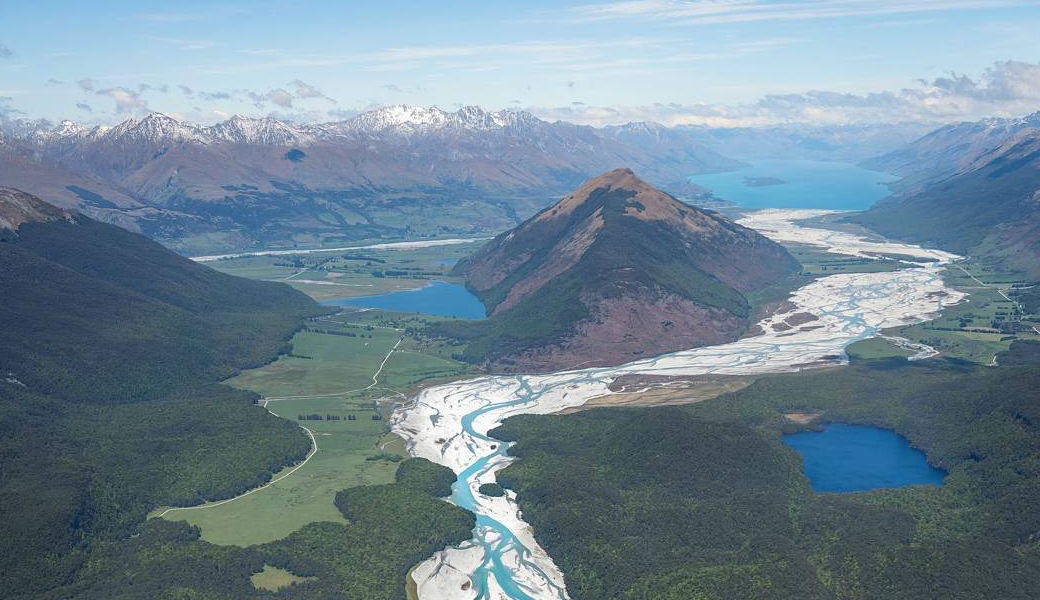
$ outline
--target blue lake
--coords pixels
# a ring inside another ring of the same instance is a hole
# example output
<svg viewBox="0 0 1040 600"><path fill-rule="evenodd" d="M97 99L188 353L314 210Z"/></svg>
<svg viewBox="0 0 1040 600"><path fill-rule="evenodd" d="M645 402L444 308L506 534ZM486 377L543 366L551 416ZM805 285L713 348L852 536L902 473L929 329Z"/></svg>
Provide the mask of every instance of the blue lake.
<svg viewBox="0 0 1040 600"><path fill-rule="evenodd" d="M689 181L710 189L719 198L748 209L771 208L801 208L851 210L864 210L890 194L885 182L893 181L896 177L844 163L801 160L770 160L756 162L751 166L729 172L692 176ZM785 182L773 185L753 185L755 178L769 178Z"/></svg>
<svg viewBox="0 0 1040 600"><path fill-rule="evenodd" d="M481 301L462 285L433 280L430 285L416 290L394 292L382 295L331 300L322 303L331 306L345 306L373 308L396 312L415 313L471 319L482 319L486 317L485 308Z"/></svg>
<svg viewBox="0 0 1040 600"><path fill-rule="evenodd" d="M847 492L925 484L942 485L946 472L929 465L923 452L912 447L906 439L890 430L867 426L840 424L825 425L822 432L804 432L784 436L784 442L803 457L805 472L814 490L821 492Z"/></svg>

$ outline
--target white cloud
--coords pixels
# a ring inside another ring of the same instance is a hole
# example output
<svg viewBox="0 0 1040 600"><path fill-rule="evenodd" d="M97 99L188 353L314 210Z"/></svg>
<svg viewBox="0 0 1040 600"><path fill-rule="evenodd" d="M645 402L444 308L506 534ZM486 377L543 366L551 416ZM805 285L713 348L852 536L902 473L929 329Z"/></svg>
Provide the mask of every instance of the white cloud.
<svg viewBox="0 0 1040 600"><path fill-rule="evenodd" d="M121 87L114 87L95 91L96 95L106 96L112 99L115 104L115 113L121 115L128 115L148 113L148 106L146 100L143 99L140 92Z"/></svg>
<svg viewBox="0 0 1040 600"><path fill-rule="evenodd" d="M1036 64L1011 60L1004 62L1000 62L985 70L980 78L973 79L965 75L952 74L948 76L920 82L927 89L934 90L934 94L966 98L979 102L999 103L1040 100L1040 63Z"/></svg>
<svg viewBox="0 0 1040 600"><path fill-rule="evenodd" d="M212 48L216 45L215 41L203 39L188 39L165 37L151 36L147 39L172 45L183 50L200 50Z"/></svg>
<svg viewBox="0 0 1040 600"><path fill-rule="evenodd" d="M768 95L754 102L745 104L658 104L638 106L587 106L579 105L531 108L540 117L597 125L616 124L634 121L655 121L669 125L692 124L711 126L759 126L790 123L844 124L970 120L988 116L1016 116L1040 110L1040 63L1008 61L994 64L977 77L955 74L928 80L918 80L914 86L897 90L858 94L818 91L802 93Z"/></svg>
<svg viewBox="0 0 1040 600"><path fill-rule="evenodd" d="M20 115L24 114L23 111L16 109L10 105L12 98L9 96L0 95L0 123L5 122L13 115Z"/></svg>
<svg viewBox="0 0 1040 600"><path fill-rule="evenodd" d="M244 64L204 67L203 72L214 73L261 71L273 69L326 67L353 65L365 72L381 72L425 69L432 65L442 69L478 70L537 65L578 69L582 63L602 62L614 56L619 49L677 62L677 58L668 58L680 50L689 55L685 48L691 44L688 40L663 38L658 37L602 40L534 40L493 44L459 44L428 46L397 46L371 52L343 55L296 56Z"/></svg>
<svg viewBox="0 0 1040 600"><path fill-rule="evenodd" d="M229 100L232 96L232 94L228 92L211 92L199 91L197 93L197 97L202 100L211 102L216 101ZM253 100L259 101L257 98Z"/></svg>
<svg viewBox="0 0 1040 600"><path fill-rule="evenodd" d="M273 48L262 48L260 49L243 49L238 51L239 53L252 56L271 56L276 55L281 51Z"/></svg>
<svg viewBox="0 0 1040 600"><path fill-rule="evenodd" d="M297 79L289 83L289 85L295 88L295 94L297 98L306 99L320 98L328 101L336 105L336 101L325 94L315 87L308 84L299 79Z"/></svg>
<svg viewBox="0 0 1040 600"><path fill-rule="evenodd" d="M613 2L586 4L569 10L569 19L573 22L626 21L638 20L667 22L672 25L696 25L772 21L794 21L910 14L962 9L982 9L1011 6L1036 5L1034 0L819 0L808 2L770 2L763 0L624 0Z"/></svg>
<svg viewBox="0 0 1040 600"><path fill-rule="evenodd" d="M212 20L220 18L226 18L243 14L250 12L245 8L240 6L221 4L216 4L211 6L190 11L161 11L133 14L134 19L153 23L170 24Z"/></svg>
<svg viewBox="0 0 1040 600"><path fill-rule="evenodd" d="M283 108L291 108L293 103L293 95L284 89L278 88L267 92L262 96L263 100L269 101Z"/></svg>

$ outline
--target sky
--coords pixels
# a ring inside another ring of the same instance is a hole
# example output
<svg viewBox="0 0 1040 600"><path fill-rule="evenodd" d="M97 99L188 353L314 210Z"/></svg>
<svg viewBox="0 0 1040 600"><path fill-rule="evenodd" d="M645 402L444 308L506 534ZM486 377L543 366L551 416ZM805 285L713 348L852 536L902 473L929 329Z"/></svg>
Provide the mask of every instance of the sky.
<svg viewBox="0 0 1040 600"><path fill-rule="evenodd" d="M304 122L339 121L360 111L387 104L529 110L542 117L598 125L647 119L669 124L766 125L791 122L840 123L965 120L988 116L1016 116L1040 110L1040 0L810 0L440 1L342 1L260 0L238 3L36 0L0 3L0 118L111 123L157 111L206 125L236 115L270 116Z"/></svg>

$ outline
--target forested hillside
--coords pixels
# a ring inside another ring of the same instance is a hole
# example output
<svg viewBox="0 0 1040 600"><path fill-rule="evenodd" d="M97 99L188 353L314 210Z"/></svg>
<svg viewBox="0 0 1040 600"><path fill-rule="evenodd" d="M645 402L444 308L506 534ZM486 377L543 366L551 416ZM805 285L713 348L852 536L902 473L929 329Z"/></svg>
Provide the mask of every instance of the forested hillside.
<svg viewBox="0 0 1040 600"><path fill-rule="evenodd" d="M1032 598L1040 585L1040 470L1040 344L1019 342L999 358L1000 368L983 368L952 361L863 361L842 369L764 378L744 390L697 405L643 410L598 409L567 416L520 416L508 420L490 435L518 443L510 452L520 459L499 474L500 483L518 492L521 509L540 541L564 572L572 599L837 599ZM799 455L781 443L781 434L828 422L870 424L895 429L949 473L943 487L921 486L841 494L814 494L801 471ZM816 425L800 425L783 417L788 412L820 414Z"/></svg>
<svg viewBox="0 0 1040 600"><path fill-rule="evenodd" d="M274 567L289 570L298 582L277 597L397 600L404 597L406 570L439 548L470 538L473 515L436 499L449 494L454 473L422 459L401 463L395 484L347 489L337 494L336 505L350 524L312 523L283 540L248 548L218 546L199 540L200 531L183 523L144 518L159 505L188 505L230 497L263 483L282 467L302 459L312 447L308 436L293 422L275 417L254 403L257 396L216 383L238 371L273 359L306 317L323 311L312 300L285 285L234 278L186 259L141 236L57 208L16 190L0 187L0 377L0 597L33 599L246 598L274 596L275 592L255 587L250 576Z"/></svg>
<svg viewBox="0 0 1040 600"><path fill-rule="evenodd" d="M15 190L0 187L0 213L7 224L0 232L0 376L0 503L5 517L0 521L0 563L6 595L17 589L29 597L69 581L88 559L96 545L136 534L149 510L160 504L189 504L232 495L260 483L284 465L304 457L311 442L299 428L253 405L251 395L215 383L240 369L272 360L304 317L320 310L310 299L285 286L230 277L189 261L138 235L55 208Z"/></svg>
<svg viewBox="0 0 1040 600"><path fill-rule="evenodd" d="M903 176L894 186L894 195L861 214L850 216L849 220L891 237L932 245L973 257L987 259L1003 268L1020 271L1030 278L1040 277L1040 129L1036 128L1040 114L1011 121L993 120L944 127L899 151L867 163Z"/></svg>
<svg viewBox="0 0 1040 600"><path fill-rule="evenodd" d="M336 506L349 523L313 522L284 539L259 546L246 547L220 546L199 540L199 530L184 523L154 519L145 524L140 535L130 540L106 540L98 543L85 568L72 583L46 595L50 598L73 598L89 600L135 600L143 598L216 598L232 600L260 598L382 600L404 600L407 570L436 551L470 538L474 522L472 514L438 499L449 494L453 472L423 459L411 459L400 464L394 484L350 488L337 494ZM251 581L251 576L273 566L295 576L296 583L279 591L257 588Z"/></svg>

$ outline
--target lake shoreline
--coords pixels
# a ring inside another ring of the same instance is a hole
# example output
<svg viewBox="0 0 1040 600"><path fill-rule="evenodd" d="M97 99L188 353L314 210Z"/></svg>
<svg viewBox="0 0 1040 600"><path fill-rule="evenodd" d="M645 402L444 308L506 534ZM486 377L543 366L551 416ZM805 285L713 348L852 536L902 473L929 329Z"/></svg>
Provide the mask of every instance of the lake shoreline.
<svg viewBox="0 0 1040 600"><path fill-rule="evenodd" d="M852 423L828 422L813 428L784 435L784 444L799 454L803 460L803 474L809 479L811 487L818 493L852 493L886 489L894 489L914 485L943 485L947 472L931 464L925 452L915 447L905 436L894 430L878 426Z"/></svg>
<svg viewBox="0 0 1040 600"><path fill-rule="evenodd" d="M893 175L867 169L846 162L803 160L758 160L744 167L724 172L694 175L689 178L690 182L706 189L734 210L755 210L769 208L804 209L833 209L849 211L864 210L892 193L887 184L898 179Z"/></svg>

